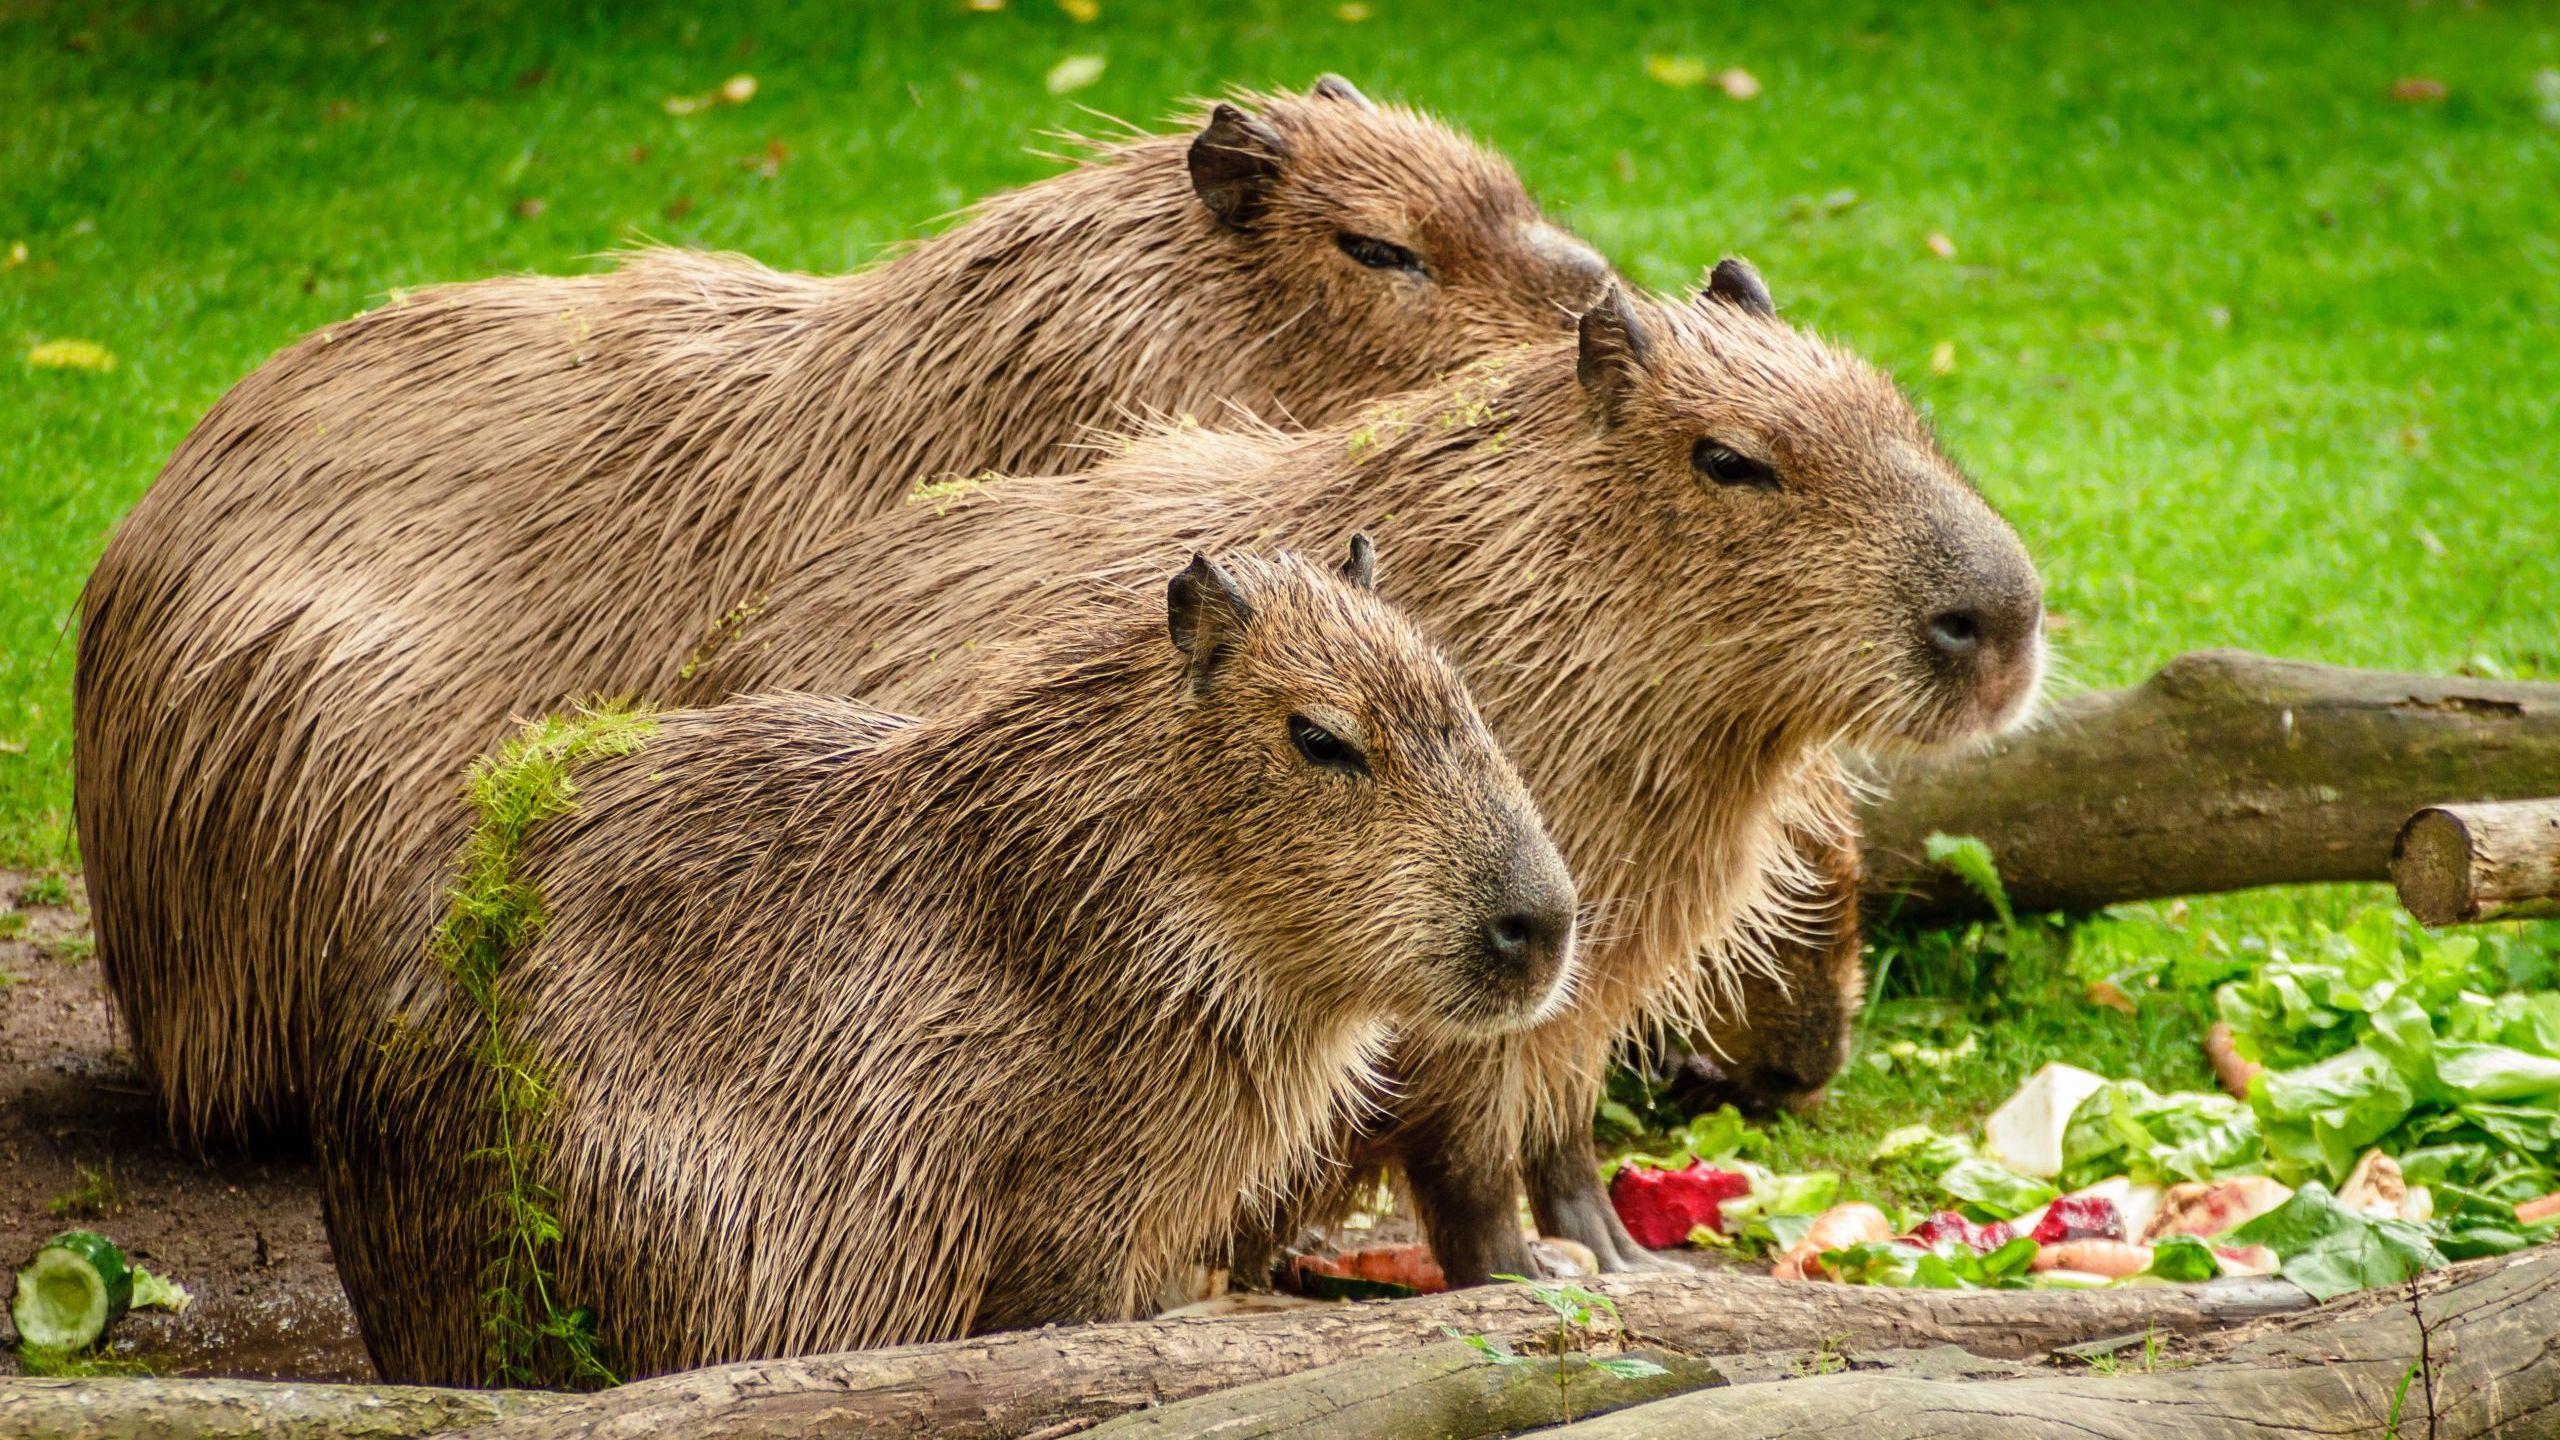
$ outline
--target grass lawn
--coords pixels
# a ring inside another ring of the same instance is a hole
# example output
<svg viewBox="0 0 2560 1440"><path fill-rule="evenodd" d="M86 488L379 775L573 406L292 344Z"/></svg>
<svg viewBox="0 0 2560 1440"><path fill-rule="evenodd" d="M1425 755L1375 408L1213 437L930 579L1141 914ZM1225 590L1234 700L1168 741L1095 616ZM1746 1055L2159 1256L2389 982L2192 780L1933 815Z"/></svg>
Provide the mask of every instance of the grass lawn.
<svg viewBox="0 0 2560 1440"><path fill-rule="evenodd" d="M1791 314L1859 345L1904 377L2046 566L2065 685L2125 683L2176 650L2222 644L2349 663L2560 676L2560 355L2560 11L2525 5L2160 4L2139 9L1925 0L1786 7L1532 6L1411 1L1203 6L1104 0L1089 23L1044 0L971 14L956 3L580 7L519 4L164 7L0 1L0 444L0 863L69 864L69 620L84 571L161 460L224 387L290 338L401 287L523 269L574 271L635 240L741 249L787 267L846 269L976 196L1046 174L1036 132L1079 122L1080 105L1143 121L1226 83L1303 84L1324 68L1455 117L1510 153L1551 207L1649 285L1678 286L1726 251L1754 258ZM2136 1017L2092 1009L2054 966L1981 986L1979 952L1935 942L1890 988L1966 996L1951 1023L1986 1028L1986 1053L1955 1078L1858 1068L1819 1132L1780 1127L1800 1157L1847 1156L1876 1126L1976 1110L2049 1052L2171 1083L2199 1083L2191 993L2148 997ZM2219 901L2139 932L2185 945L2371 901L2332 893ZM1653 78L1649 55L1748 70L1756 98ZM65 337L104 345L112 371L31 368L29 347ZM1053 96L1043 78L1070 55L1107 62L1089 87ZM755 82L745 103L692 104L741 74Z"/></svg>

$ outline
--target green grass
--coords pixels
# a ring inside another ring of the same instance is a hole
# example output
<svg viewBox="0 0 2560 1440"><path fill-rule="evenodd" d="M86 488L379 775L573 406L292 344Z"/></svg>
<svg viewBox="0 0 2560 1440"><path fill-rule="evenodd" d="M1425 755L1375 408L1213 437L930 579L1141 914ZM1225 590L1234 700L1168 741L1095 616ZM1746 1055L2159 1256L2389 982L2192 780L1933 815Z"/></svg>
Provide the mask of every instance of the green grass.
<svg viewBox="0 0 2560 1440"><path fill-rule="evenodd" d="M1330 3L1197 6L1105 0L1089 25L1040 0L982 16L953 3L579 7L523 4L168 7L0 3L0 483L0 864L68 863L68 615L104 537L199 413L272 349L395 288L516 270L574 271L635 240L736 248L789 267L847 269L976 196L1048 173L1036 132L1081 122L1079 104L1143 121L1226 83L1302 84L1324 68L1455 117L1510 153L1548 204L1649 285L1683 285L1726 251L1756 260L1790 314L1871 352L1925 398L1949 442L2044 562L2065 685L2123 684L2175 651L2223 644L2352 664L2560 675L2560 419L2560 140L2536 77L2560 66L2560 10L2521 4L2034 5L1932 0L1697 9L1368 0L1369 20L1347 24ZM1963 996L1986 1050L1955 1077L1856 1070L1820 1127L1781 1126L1777 1143L1810 1159L1846 1157L1882 1124L1971 1114L2052 1053L2166 1083L2198 1083L2193 994L2144 995L2135 1017L2090 1008L2058 966L2021 959L1981 1002L1979 955L1942 943L1904 968L1894 992ZM2243 931L2350 898L2272 896L2198 906L2185 924ZM1653 53L1748 69L1763 87L1752 101L1648 79ZM118 359L111 373L29 369L27 348L63 337L100 342ZM1041 77L1070 53L1107 58L1096 84L1053 97ZM664 101L755 76L753 99L675 116ZM2440 102L2390 99L2400 76L2441 80ZM1878 1031L1913 1031L1909 1007L1879 1012Z"/></svg>

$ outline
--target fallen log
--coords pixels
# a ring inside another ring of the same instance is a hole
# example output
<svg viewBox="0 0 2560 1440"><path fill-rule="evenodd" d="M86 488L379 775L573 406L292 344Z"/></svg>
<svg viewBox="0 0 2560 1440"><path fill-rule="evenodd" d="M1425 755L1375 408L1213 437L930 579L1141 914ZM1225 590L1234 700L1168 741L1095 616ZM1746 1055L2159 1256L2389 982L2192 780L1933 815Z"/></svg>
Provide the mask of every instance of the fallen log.
<svg viewBox="0 0 2560 1440"><path fill-rule="evenodd" d="M1949 1381L1860 1371L1680 1395L1545 1433L1577 1440L1673 1435L1689 1440L1741 1440L1833 1434L1873 1437L2120 1437L2124 1440L2179 1440L2183 1437L2397 1435L2435 1440L2560 1435L2560 1259L2546 1253L2448 1272L2424 1282L2416 1314L2406 1289L2369 1293L2302 1317L2215 1342L2145 1373L2041 1375L2015 1379Z"/></svg>
<svg viewBox="0 0 2560 1440"><path fill-rule="evenodd" d="M104 1378L0 1378L0 1436L77 1440L381 1440L434 1434L545 1408L567 1397L535 1391L481 1391L393 1385L317 1384L211 1379Z"/></svg>
<svg viewBox="0 0 2560 1440"><path fill-rule="evenodd" d="M996 1437L1073 1425L1361 1357L1408 1351L1442 1341L1449 1330L1521 1341L1553 1330L1553 1313L1522 1286L1498 1286L1390 1302L1322 1307L1235 1318L1158 1320L993 1335L933 1345L724 1366L649 1379L473 1429L470 1436L519 1440L680 1434L748 1440L809 1434ZM1587 1284L1617 1301L1626 1333L1689 1355L1846 1346L1877 1348L1945 1344L1988 1356L2031 1357L2067 1344L2153 1328L2165 1335L2195 1334L2312 1305L2300 1289L2281 1281L2225 1281L2201 1286L2094 1292L1883 1290L1695 1272L1606 1278Z"/></svg>
<svg viewBox="0 0 2560 1440"><path fill-rule="evenodd" d="M1586 1365L1584 1356L1567 1357L1561 1383L1553 1357L1531 1354L1505 1362L1455 1341L1413 1352L1345 1361L1269 1381L1217 1391L1158 1408L1129 1414L1078 1433L1090 1440L1166 1440L1215 1434L1221 1440L1485 1440L1598 1415L1664 1396L1727 1383L1712 1363L1666 1351L1626 1351L1661 1368L1658 1374L1622 1379Z"/></svg>
<svg viewBox="0 0 2560 1440"><path fill-rule="evenodd" d="M2121 901L2289 883L2389 880L2394 836L2420 805L2547 796L2560 772L2560 685L2391 674L2213 651L2180 656L2139 686L2063 699L2034 725L1975 752L1879 765L1883 796L1865 808L1868 913L1874 920L1949 920L1988 913L1979 896L1924 855L1930 834L1975 835L1991 848L2017 910L2083 912Z"/></svg>
<svg viewBox="0 0 2560 1440"><path fill-rule="evenodd" d="M2412 814L2397 836L2391 862L2392 879L2404 906L2423 923L2436 926L2499 919L2560 915L2560 797L2506 802L2428 806Z"/></svg>

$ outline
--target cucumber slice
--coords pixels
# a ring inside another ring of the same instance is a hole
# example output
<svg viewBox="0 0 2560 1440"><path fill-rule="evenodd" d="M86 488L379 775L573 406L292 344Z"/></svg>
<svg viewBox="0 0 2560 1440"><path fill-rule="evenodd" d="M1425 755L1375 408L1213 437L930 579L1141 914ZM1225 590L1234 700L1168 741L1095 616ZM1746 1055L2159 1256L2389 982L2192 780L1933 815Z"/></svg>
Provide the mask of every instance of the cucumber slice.
<svg viewBox="0 0 2560 1440"><path fill-rule="evenodd" d="M67 1231L44 1244L16 1274L11 1314L23 1344L43 1349L73 1352L95 1345L111 1323L125 1313L131 1298L131 1271L123 1252L109 1239L90 1231Z"/></svg>

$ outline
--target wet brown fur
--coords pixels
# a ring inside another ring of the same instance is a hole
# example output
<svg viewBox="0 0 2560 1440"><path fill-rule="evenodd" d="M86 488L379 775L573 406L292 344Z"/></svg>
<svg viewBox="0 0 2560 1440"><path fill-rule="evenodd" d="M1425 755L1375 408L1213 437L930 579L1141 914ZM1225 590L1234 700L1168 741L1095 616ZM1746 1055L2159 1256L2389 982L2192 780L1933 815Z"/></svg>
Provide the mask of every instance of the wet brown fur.
<svg viewBox="0 0 2560 1440"><path fill-rule="evenodd" d="M1819 881L1779 838L1788 825L1810 838L1844 835L1848 819L1834 752L1842 743L1935 743L1978 732L2015 712L2033 675L2008 674L1997 692L1943 684L1920 652L1918 618L1951 574L1980 570L2031 603L2034 572L2011 534L1956 473L1891 383L1861 362L1761 313L1706 298L1689 304L1625 302L1652 337L1650 363L1631 362L1614 327L1586 318L1583 344L1529 346L1315 433L1170 428L1079 477L1007 480L868 520L817 555L709 658L689 685L697 698L772 686L817 686L929 711L965 694L996 637L1034 633L1050 594L1164 560L1144 546L1326 543L1357 527L1380 535L1398 599L1457 660L1540 803L1594 918L1576 1003L1536 1030L1488 1042L1416 1037L1395 1054L1394 1124L1378 1141L1406 1165L1445 1268L1461 1279L1528 1265L1510 1220L1524 1176L1548 1227L1643 1263L1596 1191L1587 1124L1612 1044L1642 1016L1712 1027L1761 937L1795 934ZM1788 481L1778 492L1716 486L1691 468L1694 442L1713 435L1775 457ZM1835 971L1842 941L1802 952ZM1347 1197L1304 1196L1313 1215Z"/></svg>
<svg viewBox="0 0 2560 1440"><path fill-rule="evenodd" d="M840 278L781 273L732 256L649 250L598 276L503 278L418 292L306 338L237 385L197 426L110 544L84 594L76 686L76 813L105 972L175 1133L191 1142L297 1132L312 1021L336 992L343 917L377 910L389 877L414 871L463 766L523 717L586 695L661 695L727 609L783 574L824 536L924 482L991 470L1069 470L1090 462L1087 430L1141 412L1223 414L1232 405L1279 423L1324 423L1490 349L1565 330L1606 267L1542 219L1504 162L1426 117L1332 91L1242 98L1252 115L1224 123L1283 151L1249 219L1223 225L1194 190L1191 131L1115 142L1072 171L978 206L960 226L872 269ZM1362 268L1335 244L1338 231L1382 236L1425 257L1430 279Z"/></svg>
<svg viewBox="0 0 2560 1440"><path fill-rule="evenodd" d="M1226 615L1184 654L1168 643L1162 579L1052 608L1037 644L991 660L971 696L916 722L847 699L775 694L665 716L643 749L580 773L574 811L534 828L516 872L540 890L547 925L508 970L517 1024L558 1093L543 1175L561 1194L555 1293L594 1310L606 1359L627 1377L747 1357L817 1352L1140 1313L1163 1280L1252 1207L1311 1181L1360 1106L1389 1028L1454 1035L1526 1023L1570 983L1569 959L1528 975L1485 974L1473 942L1522 866L1569 890L1528 796L1446 662L1376 597L1301 560L1227 559L1249 618ZM426 956L437 894L421 883L366 952L366 993L385 997L340 1049L353 1068L319 1121L334 1246L377 1362L390 1380L472 1383L482 1378L476 1278L484 1255L488 1077L471 1058L474 1017ZM1309 712L1360 735L1366 774L1315 767L1292 748L1285 718Z"/></svg>

